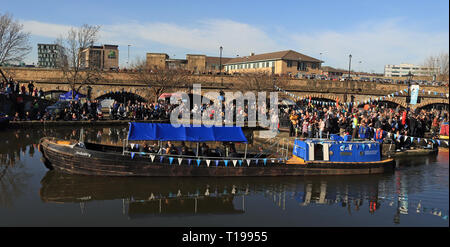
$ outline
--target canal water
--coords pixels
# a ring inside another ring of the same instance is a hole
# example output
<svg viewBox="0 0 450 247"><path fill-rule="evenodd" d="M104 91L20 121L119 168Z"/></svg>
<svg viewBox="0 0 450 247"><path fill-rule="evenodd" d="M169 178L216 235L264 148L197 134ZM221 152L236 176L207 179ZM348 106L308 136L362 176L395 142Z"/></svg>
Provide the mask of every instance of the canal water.
<svg viewBox="0 0 450 247"><path fill-rule="evenodd" d="M388 174L364 176L352 176L256 178L120 178L67 175L48 170L42 162L38 146L39 139L44 136L53 136L79 139L80 129L57 128L6 130L0 132L0 226L175 226L179 227L202 226L317 226L335 227L384 226L390 227L403 226L449 226L449 150L441 150L437 157L412 157L398 160L396 171ZM84 128L85 140L114 144L119 144L126 135L126 128Z"/></svg>

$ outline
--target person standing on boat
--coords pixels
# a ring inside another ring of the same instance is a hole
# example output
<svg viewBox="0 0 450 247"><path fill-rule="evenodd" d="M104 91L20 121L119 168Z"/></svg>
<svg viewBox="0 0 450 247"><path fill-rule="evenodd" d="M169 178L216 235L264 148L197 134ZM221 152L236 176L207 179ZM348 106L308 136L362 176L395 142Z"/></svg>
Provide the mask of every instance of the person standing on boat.
<svg viewBox="0 0 450 247"><path fill-rule="evenodd" d="M209 152L209 148L207 144L206 143L202 143L202 145L200 151L201 156L208 156Z"/></svg>
<svg viewBox="0 0 450 247"><path fill-rule="evenodd" d="M357 135L358 131L358 125L359 127L358 120L358 115L356 114L354 114L352 121L352 128L353 130L352 135L352 139L355 139Z"/></svg>
<svg viewBox="0 0 450 247"><path fill-rule="evenodd" d="M176 154L176 150L173 144L169 141L168 142L165 147L165 154Z"/></svg>
<svg viewBox="0 0 450 247"><path fill-rule="evenodd" d="M298 116L295 112L295 110L292 110L289 118L290 120L289 136L291 137L295 135L295 129L297 125L298 121Z"/></svg>
<svg viewBox="0 0 450 247"><path fill-rule="evenodd" d="M323 139L321 138L323 138L323 134L325 129L325 121L322 119L320 119L319 124L319 138Z"/></svg>
<svg viewBox="0 0 450 247"><path fill-rule="evenodd" d="M368 127L367 127L365 122L362 122L359 129L359 138L361 139L365 139L369 137Z"/></svg>
<svg viewBox="0 0 450 247"><path fill-rule="evenodd" d="M381 127L381 125L375 132L374 136L374 140L380 143L382 143L386 135L386 133Z"/></svg>

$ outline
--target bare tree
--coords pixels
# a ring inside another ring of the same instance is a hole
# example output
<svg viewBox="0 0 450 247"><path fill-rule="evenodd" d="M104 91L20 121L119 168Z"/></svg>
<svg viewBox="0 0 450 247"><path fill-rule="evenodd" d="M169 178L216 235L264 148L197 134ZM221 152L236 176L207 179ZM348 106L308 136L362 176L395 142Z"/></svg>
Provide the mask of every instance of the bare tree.
<svg viewBox="0 0 450 247"><path fill-rule="evenodd" d="M137 58L132 67L135 72L132 75L136 81L146 84L147 87L151 94L154 98L154 102L156 102L161 94L168 92L170 89L186 87L189 91L192 85L192 82L190 77L190 73L180 68L176 69L160 68L150 68L147 64L145 60Z"/></svg>
<svg viewBox="0 0 450 247"><path fill-rule="evenodd" d="M73 95L78 92L83 86L93 84L99 81L102 77L102 67L90 62L97 59L90 54L89 61L86 60L86 56L87 48L94 45L95 41L97 43L100 26L93 26L85 24L78 28L71 28L65 36L62 36L55 41L58 46L58 67L62 70L64 78L69 83L73 93Z"/></svg>
<svg viewBox="0 0 450 247"><path fill-rule="evenodd" d="M437 68L440 70L436 73L433 69L433 71L430 71L430 76L436 75L438 80L444 81L448 81L449 75L449 56L448 52L442 52L438 55L434 56L432 55L426 58L424 62L424 66L432 68Z"/></svg>
<svg viewBox="0 0 450 247"><path fill-rule="evenodd" d="M29 45L30 33L23 31L23 25L18 22L17 20L13 20L13 16L7 13L3 15L0 14L0 64L19 62L23 60L26 55L28 55L31 50L31 46Z"/></svg>
<svg viewBox="0 0 450 247"><path fill-rule="evenodd" d="M438 57L438 65L440 69L439 74L440 77L439 80L444 81L448 81L449 79L449 53L447 52L442 52Z"/></svg>

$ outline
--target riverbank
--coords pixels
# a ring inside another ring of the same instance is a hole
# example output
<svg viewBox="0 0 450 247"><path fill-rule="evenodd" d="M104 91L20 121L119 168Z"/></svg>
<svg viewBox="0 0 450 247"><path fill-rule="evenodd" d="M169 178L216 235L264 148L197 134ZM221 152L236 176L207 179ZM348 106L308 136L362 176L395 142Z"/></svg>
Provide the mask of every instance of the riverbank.
<svg viewBox="0 0 450 247"><path fill-rule="evenodd" d="M169 119L165 120L102 120L90 121L92 120L84 121L61 121L63 120L45 121L34 120L28 121L10 121L8 127L14 129L36 127L46 127L69 126L128 126L129 122L156 123L170 123ZM213 125L216 123L212 121L209 122L207 121L198 121L190 120L189 123L192 124L198 124ZM258 126L252 127L248 127L246 123L242 128L248 128L256 130L262 130L266 128L263 128ZM178 123L181 124L187 124L188 122L180 120ZM280 131L286 131L285 129ZM235 125L235 123L232 124Z"/></svg>
<svg viewBox="0 0 450 247"><path fill-rule="evenodd" d="M9 121L9 127L15 129L19 128L40 127L45 127L68 126L127 126L130 120L99 120L95 121ZM134 121L136 122L159 123L168 123L168 120L144 120L140 121Z"/></svg>

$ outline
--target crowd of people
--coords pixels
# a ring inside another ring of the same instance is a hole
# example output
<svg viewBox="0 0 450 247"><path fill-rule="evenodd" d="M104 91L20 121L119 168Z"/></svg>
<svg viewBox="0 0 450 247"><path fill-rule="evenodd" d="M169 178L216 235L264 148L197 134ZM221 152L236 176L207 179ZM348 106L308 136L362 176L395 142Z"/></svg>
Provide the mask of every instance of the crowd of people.
<svg viewBox="0 0 450 247"><path fill-rule="evenodd" d="M288 117L290 122L289 127L289 135L293 136L309 138L327 138L331 134L338 134L341 136L351 136L352 139L373 139L379 141L391 141L402 147L414 145L410 138L398 138L404 136L419 138L425 138L425 133L430 132L432 137L437 135L442 122L447 122L449 117L448 110L424 109L413 111L409 111L398 106L394 108L385 107L380 104L371 106L365 109L353 107L341 107L337 106L319 107L307 104L298 104L293 107L287 109L289 115L285 112L285 118Z"/></svg>
<svg viewBox="0 0 450 247"><path fill-rule="evenodd" d="M289 136L316 138L327 138L331 134L337 134L362 139L378 139L395 138L399 136L405 136L423 138L426 132L431 132L432 135L438 133L441 123L448 121L448 110L424 109L413 111L398 107L394 108L384 106L380 104L371 105L365 109L354 107L333 106L323 107L303 102L298 102L294 105L279 111L279 119L289 119ZM114 120L169 120L173 110L178 107L180 119L187 112L190 118L194 116L205 116L209 119L220 119L226 123L226 119L235 122L242 120L246 122L251 119L250 113L262 114L271 121L278 121L274 119L270 119L271 113L266 104L259 106L253 104L236 105L236 101L222 102L221 116L215 116L219 109L215 108L210 104L194 105L192 107L180 101L178 105L169 104L169 100L163 100L153 103L140 102L136 100L124 102L114 101L106 110L99 100L90 100L82 99L67 101L61 104L57 110L44 110L37 98L44 96L41 88L39 91L32 82L21 84L11 79L6 83L0 81L0 92L8 94L37 96L33 101L21 104L22 110L15 113L12 120L18 121L25 120L62 120L69 121L109 119ZM411 141L404 139L397 141L406 145L412 145Z"/></svg>
<svg viewBox="0 0 450 247"><path fill-rule="evenodd" d="M11 78L7 81L9 82L1 81L0 82L0 93L10 94L23 95L29 95L35 97L42 98L44 95L44 91L40 88L35 87L34 82L32 81L27 82L29 83L19 83Z"/></svg>

